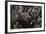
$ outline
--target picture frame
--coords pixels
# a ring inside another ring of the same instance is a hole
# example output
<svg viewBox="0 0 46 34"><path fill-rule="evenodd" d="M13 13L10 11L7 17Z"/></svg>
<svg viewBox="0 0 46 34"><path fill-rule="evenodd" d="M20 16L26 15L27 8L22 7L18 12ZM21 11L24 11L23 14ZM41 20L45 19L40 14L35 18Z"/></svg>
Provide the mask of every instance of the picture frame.
<svg viewBox="0 0 46 34"><path fill-rule="evenodd" d="M36 32L45 31L45 3L39 2L31 2L19 1L5 1L5 33L18 33L31 32ZM15 28L11 29L10 30L11 24L10 23L11 21L9 20L13 18L10 18L10 14L11 8L10 9L11 5L14 6L12 5L17 6L28 6L26 7L33 6L31 7L41 6L42 8L41 7L42 17L42 23L41 28L36 28L38 27L34 28L28 28L22 29L24 28L20 29L13 29Z"/></svg>

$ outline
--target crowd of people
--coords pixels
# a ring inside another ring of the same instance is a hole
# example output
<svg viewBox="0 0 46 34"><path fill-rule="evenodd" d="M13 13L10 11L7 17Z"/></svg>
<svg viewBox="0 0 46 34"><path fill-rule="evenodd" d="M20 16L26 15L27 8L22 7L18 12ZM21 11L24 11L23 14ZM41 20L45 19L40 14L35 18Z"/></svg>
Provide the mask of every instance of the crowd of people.
<svg viewBox="0 0 46 34"><path fill-rule="evenodd" d="M11 5L10 17L11 23L10 21L11 25L11 29L15 29L24 28L34 28L41 27L42 19L42 13L41 8L43 7L39 6L21 6ZM39 25L40 25L40 26L39 27Z"/></svg>

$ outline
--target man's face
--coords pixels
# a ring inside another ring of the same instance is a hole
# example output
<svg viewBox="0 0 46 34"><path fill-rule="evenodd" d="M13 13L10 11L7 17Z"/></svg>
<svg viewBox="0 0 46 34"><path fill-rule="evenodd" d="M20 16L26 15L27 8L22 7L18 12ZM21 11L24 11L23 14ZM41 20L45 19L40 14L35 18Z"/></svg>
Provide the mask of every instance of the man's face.
<svg viewBox="0 0 46 34"><path fill-rule="evenodd" d="M37 9L33 8L32 9L30 12L30 15L36 17L34 16L38 16L38 7Z"/></svg>

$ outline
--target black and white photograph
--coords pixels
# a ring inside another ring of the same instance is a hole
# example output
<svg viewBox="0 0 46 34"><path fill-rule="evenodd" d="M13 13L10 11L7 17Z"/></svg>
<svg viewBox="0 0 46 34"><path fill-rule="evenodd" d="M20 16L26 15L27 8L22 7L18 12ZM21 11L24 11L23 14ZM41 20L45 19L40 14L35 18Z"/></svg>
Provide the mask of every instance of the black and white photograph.
<svg viewBox="0 0 46 34"><path fill-rule="evenodd" d="M12 29L18 29L21 28L19 29L24 28L41 28L42 20L42 7L40 6L20 6L16 5L18 6L14 5L11 5L10 8L10 21L11 19L10 24L11 24L10 27Z"/></svg>
<svg viewBox="0 0 46 34"><path fill-rule="evenodd" d="M8 2L7 11L7 17L8 15L7 20L7 24L8 32L17 32L30 31L35 31L44 30L44 4L34 3L28 3L24 2L26 3L18 2Z"/></svg>

